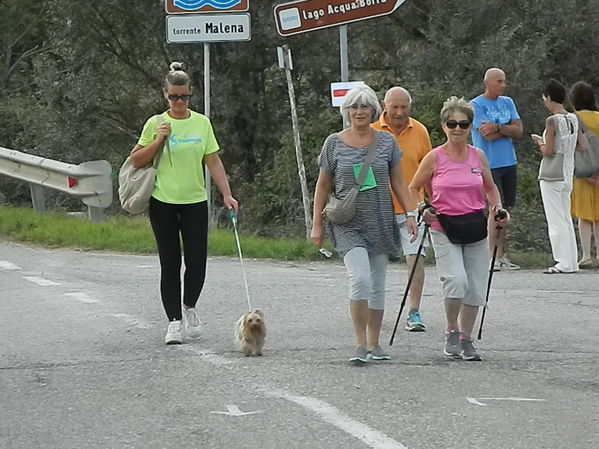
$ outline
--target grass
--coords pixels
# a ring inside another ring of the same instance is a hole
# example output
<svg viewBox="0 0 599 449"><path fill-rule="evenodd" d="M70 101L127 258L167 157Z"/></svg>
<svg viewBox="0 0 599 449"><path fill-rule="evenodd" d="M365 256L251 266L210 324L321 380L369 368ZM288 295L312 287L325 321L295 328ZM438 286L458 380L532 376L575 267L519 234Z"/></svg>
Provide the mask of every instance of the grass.
<svg viewBox="0 0 599 449"><path fill-rule="evenodd" d="M155 241L147 216L112 216L100 223L92 223L82 216L71 216L56 212L40 214L29 208L17 208L2 206L0 210L0 235L15 241L49 247L59 247L141 254L156 253ZM286 260L318 260L324 258L307 240L288 238L269 239L241 234L240 241L244 258L270 258ZM214 229L209 233L208 253L214 256L238 256L233 229Z"/></svg>
<svg viewBox="0 0 599 449"><path fill-rule="evenodd" d="M156 253L155 240L146 216L113 216L100 223L91 223L85 217L66 215L58 212L39 214L32 209L0 206L0 236L15 241L47 247L75 248L83 250L105 251L138 254L149 254ZM238 226L241 246L244 258L267 258L283 260L325 260L309 241L298 238L266 238L247 235L243 233L243 223ZM208 254L214 256L238 256L233 229L214 229L209 233ZM509 256L512 261L526 268L537 268L552 265L551 255L529 251L525 252L517 252L509 251ZM434 265L434 256L430 250L425 260L427 265Z"/></svg>

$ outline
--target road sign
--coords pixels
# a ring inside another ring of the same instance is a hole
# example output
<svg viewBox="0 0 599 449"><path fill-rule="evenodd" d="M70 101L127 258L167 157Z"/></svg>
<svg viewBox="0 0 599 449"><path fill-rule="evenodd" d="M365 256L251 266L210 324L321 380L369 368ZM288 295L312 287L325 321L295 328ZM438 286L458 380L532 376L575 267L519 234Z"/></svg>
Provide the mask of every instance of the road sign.
<svg viewBox="0 0 599 449"><path fill-rule="evenodd" d="M344 24L390 14L406 1L404 0L299 0L274 6L274 14L278 33L282 36L286 36Z"/></svg>
<svg viewBox="0 0 599 449"><path fill-rule="evenodd" d="M183 43L216 42L247 41L251 40L250 13L238 13L236 14L208 14L179 16L171 15L166 17L167 39L167 43Z"/></svg>
<svg viewBox="0 0 599 449"><path fill-rule="evenodd" d="M356 81L352 82L341 82L331 83L331 91L332 107L340 107L347 92L353 88L365 86L365 83L362 81Z"/></svg>
<svg viewBox="0 0 599 449"><path fill-rule="evenodd" d="M187 14L210 13L235 12L249 11L249 0L165 0L165 9L168 14Z"/></svg>

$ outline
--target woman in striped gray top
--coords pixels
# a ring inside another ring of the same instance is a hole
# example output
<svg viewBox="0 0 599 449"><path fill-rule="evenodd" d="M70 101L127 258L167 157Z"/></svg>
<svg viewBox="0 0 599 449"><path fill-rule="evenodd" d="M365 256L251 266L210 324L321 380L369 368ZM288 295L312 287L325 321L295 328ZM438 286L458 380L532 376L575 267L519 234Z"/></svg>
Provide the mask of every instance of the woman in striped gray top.
<svg viewBox="0 0 599 449"><path fill-rule="evenodd" d="M399 162L402 155L392 135L371 129L370 124L380 116L381 111L377 96L371 88L365 86L352 89L347 93L341 106L341 114L351 127L327 137L318 160L320 170L315 192L311 240L317 246L321 248L325 233L344 262L348 273L350 314L354 325L356 347L349 360L353 362L366 362L370 359L387 361L390 357L379 346L379 337L384 310L385 294L385 279L388 257L396 254L398 241L394 225L393 206L388 186L392 188L404 210L413 211L417 204L411 197L403 180ZM341 224L325 223L323 213L328 197L332 190L335 198L344 198L355 184L370 145L376 141L375 155L357 197L357 208L355 216L348 222ZM418 236L414 213L409 213L407 226L414 239Z"/></svg>

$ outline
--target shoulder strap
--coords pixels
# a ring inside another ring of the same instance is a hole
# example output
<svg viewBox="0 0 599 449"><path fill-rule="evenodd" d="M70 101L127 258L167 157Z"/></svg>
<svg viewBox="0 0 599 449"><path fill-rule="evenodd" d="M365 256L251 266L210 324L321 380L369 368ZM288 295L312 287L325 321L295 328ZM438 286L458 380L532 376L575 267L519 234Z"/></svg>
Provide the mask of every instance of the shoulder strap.
<svg viewBox="0 0 599 449"><path fill-rule="evenodd" d="M361 187L365 179L368 170L373 161L377 146L378 145L379 133L378 131L374 131L374 136L372 141L369 146L367 155L364 161L359 175L356 180L356 185Z"/></svg>
<svg viewBox="0 0 599 449"><path fill-rule="evenodd" d="M152 164L155 169L157 168L160 161L163 149L166 144L167 148L167 152L168 150L170 156L170 147L169 142L167 137L159 146L159 148L155 155L153 160L153 164ZM158 125L159 125L165 122L163 117L161 115L157 115L156 118Z"/></svg>

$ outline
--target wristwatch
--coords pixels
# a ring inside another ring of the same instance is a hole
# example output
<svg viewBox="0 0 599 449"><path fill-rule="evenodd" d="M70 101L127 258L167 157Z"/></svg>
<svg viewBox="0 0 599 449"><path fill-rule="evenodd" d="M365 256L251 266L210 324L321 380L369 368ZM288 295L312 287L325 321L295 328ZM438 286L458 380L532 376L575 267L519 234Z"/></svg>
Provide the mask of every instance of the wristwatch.
<svg viewBox="0 0 599 449"><path fill-rule="evenodd" d="M406 212L406 217L411 217L416 218L418 215L418 209L415 210Z"/></svg>
<svg viewBox="0 0 599 449"><path fill-rule="evenodd" d="M499 124L495 125L497 126L497 131L495 131L499 133L501 130L502 126Z"/></svg>

